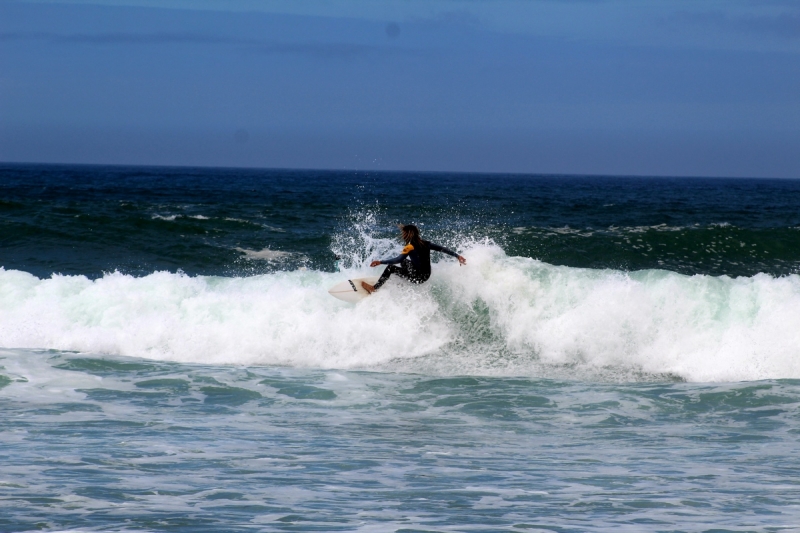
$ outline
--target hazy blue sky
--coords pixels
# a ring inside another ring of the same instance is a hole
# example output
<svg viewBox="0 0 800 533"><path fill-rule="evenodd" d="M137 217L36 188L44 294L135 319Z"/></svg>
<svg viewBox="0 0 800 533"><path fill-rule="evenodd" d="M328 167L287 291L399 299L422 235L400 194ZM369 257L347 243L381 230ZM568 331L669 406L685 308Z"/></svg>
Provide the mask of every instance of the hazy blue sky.
<svg viewBox="0 0 800 533"><path fill-rule="evenodd" d="M166 0L26 1L0 0L0 161L377 169L493 171L500 172L800 177L800 2L796 0L655 1L633 0L317 0Z"/></svg>

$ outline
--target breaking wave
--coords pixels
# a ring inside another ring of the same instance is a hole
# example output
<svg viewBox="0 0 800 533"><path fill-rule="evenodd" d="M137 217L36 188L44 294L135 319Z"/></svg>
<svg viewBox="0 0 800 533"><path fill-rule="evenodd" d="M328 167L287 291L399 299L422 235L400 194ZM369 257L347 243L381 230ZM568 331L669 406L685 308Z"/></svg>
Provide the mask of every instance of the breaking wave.
<svg viewBox="0 0 800 533"><path fill-rule="evenodd" d="M394 279L378 293L354 306L329 297L326 290L343 278L377 273L363 266L369 256L348 260L342 273L303 270L244 277L215 277L156 272L141 278L114 272L94 280L81 276L54 275L44 280L22 271L0 269L0 347L65 350L207 364L270 365L398 371L453 375L505 375L612 380L678 379L697 382L800 378L800 276L773 277L765 274L735 278L698 275L688 276L662 270L628 272L555 266L530 258L509 256L492 242L472 242L460 247L470 263L464 268L449 260L434 265L434 274L429 283L416 287ZM391 247L380 241L372 249Z"/></svg>

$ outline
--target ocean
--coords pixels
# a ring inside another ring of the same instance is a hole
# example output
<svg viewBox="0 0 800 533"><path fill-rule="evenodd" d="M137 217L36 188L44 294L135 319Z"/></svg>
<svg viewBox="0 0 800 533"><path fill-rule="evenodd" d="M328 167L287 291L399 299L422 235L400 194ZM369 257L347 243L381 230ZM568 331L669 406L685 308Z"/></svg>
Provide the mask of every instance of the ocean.
<svg viewBox="0 0 800 533"><path fill-rule="evenodd" d="M800 180L526 175L31 165L1 164L0 169L0 531L129 531L146 532L355 531L361 532L500 531L604 532L609 531L800 531ZM396 223L416 223L426 238L465 255L467 266L435 252L431 281L416 286L394 278L377 293L355 306L332 298L326 289L347 278L381 273L368 264L402 249Z"/></svg>

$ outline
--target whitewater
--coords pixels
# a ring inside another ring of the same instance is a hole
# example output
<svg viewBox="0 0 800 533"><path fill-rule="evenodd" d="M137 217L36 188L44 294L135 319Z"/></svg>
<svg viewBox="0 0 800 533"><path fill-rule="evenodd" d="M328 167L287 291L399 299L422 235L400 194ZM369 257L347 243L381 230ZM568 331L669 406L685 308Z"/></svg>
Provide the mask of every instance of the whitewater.
<svg viewBox="0 0 800 533"><path fill-rule="evenodd" d="M357 306L332 299L325 290L343 278L369 274L363 267L337 272L302 270L245 277L196 276L165 272L136 277L116 272L91 281L85 276L54 275L45 280L21 271L0 270L0 345L8 347L64 350L200 364L277 365L334 369L387 369L440 374L546 377L573 375L619 380L668 378L696 382L746 381L800 377L800 276L773 277L765 274L735 278L701 275L689 276L658 270L626 272L553 266L533 259L507 256L497 245L485 244L462 250L470 262L465 268L449 261L436 264L431 282L420 287L396 281Z"/></svg>

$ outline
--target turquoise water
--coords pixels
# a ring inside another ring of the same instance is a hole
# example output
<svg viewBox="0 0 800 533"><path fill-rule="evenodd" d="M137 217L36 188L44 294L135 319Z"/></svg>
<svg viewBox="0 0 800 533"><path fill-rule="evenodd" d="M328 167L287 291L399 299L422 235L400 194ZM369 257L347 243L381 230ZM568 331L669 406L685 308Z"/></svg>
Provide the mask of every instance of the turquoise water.
<svg viewBox="0 0 800 533"><path fill-rule="evenodd" d="M0 532L45 531L362 531L800 531L800 274L800 181L420 174L4 165L0 169ZM417 286L395 279L357 306L331 298L326 289L347 278L378 274L369 261L398 253L396 221L418 223L426 237L466 256L465 268L446 256L437 257L430 282Z"/></svg>

